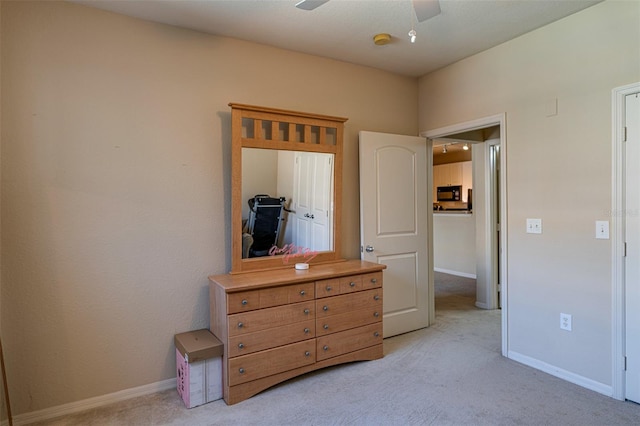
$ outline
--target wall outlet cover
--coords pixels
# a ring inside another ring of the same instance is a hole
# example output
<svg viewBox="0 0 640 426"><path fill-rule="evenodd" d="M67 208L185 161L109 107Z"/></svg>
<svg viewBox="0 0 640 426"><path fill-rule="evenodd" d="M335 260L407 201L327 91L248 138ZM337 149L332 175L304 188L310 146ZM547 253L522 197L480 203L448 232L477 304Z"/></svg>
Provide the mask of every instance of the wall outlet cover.
<svg viewBox="0 0 640 426"><path fill-rule="evenodd" d="M569 314L561 313L560 316L560 328L567 331L572 331L572 316Z"/></svg>

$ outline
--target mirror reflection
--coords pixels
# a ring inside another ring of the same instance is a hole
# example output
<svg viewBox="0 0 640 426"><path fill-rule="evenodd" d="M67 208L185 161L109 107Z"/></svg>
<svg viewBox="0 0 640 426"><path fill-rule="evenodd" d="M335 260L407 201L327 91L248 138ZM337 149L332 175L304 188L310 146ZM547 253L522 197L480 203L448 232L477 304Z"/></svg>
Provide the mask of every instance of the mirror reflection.
<svg viewBox="0 0 640 426"><path fill-rule="evenodd" d="M334 242L333 227L334 213L334 154L309 152L251 148L242 148L242 223L243 227L242 250L242 258L252 258L306 251L313 252L332 251Z"/></svg>

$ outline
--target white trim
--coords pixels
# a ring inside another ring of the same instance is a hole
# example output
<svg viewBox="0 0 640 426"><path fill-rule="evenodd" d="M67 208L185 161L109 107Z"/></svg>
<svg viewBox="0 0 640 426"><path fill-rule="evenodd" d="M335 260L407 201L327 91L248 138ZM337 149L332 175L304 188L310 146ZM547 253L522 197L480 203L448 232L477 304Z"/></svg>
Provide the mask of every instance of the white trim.
<svg viewBox="0 0 640 426"><path fill-rule="evenodd" d="M612 387L610 386L571 372L541 361L513 351L509 351L508 358L551 375L607 396L612 396Z"/></svg>
<svg viewBox="0 0 640 426"><path fill-rule="evenodd" d="M25 425L39 421L43 421L66 415L77 413L86 410L100 407L136 397L142 396L167 390L176 387L176 378L173 378L161 381L96 397L57 406L15 416L13 416L13 424L16 426Z"/></svg>
<svg viewBox="0 0 640 426"><path fill-rule="evenodd" d="M475 279L477 278L476 274L473 274L462 272L451 270L441 268L433 267L434 271L437 272L445 273L451 275Z"/></svg>
<svg viewBox="0 0 640 426"><path fill-rule="evenodd" d="M492 126L498 125L500 129L500 191L501 207L500 216L501 220L500 227L500 243L501 251L500 255L501 281L501 289L500 293L501 297L501 351L503 356L508 356L508 283L507 228L507 168L506 113L495 115L422 132L419 135L426 137L430 140L461 132L481 129ZM433 213L430 209L429 216L432 219ZM432 234L430 234L430 240L432 240Z"/></svg>
<svg viewBox="0 0 640 426"><path fill-rule="evenodd" d="M435 322L435 295L434 272L433 268L428 268L427 272L428 276L428 293L429 325L433 325ZM429 236L427 239L427 253L428 251L427 265L434 265L433 222L433 212L431 208L428 208L429 212L427 215L427 235ZM433 170L433 140L426 138L427 150L427 170ZM427 200L433 200L434 196L433 191L433 173L427 173Z"/></svg>
<svg viewBox="0 0 640 426"><path fill-rule="evenodd" d="M625 295L623 246L625 238L624 219L621 212L624 212L624 201L623 154L622 145L625 114L625 99L627 95L640 92L640 82L612 89L612 209L610 213L612 245L612 393L611 397L621 400L625 400L625 373L624 366L625 344L624 336L625 332Z"/></svg>

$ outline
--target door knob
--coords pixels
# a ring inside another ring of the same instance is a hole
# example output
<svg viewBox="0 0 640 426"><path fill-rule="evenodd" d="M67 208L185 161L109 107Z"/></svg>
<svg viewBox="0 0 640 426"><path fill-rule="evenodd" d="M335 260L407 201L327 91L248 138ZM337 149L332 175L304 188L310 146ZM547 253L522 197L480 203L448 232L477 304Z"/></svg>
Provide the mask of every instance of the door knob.
<svg viewBox="0 0 640 426"><path fill-rule="evenodd" d="M365 249L366 252L370 253L374 251L374 247L370 245L367 245Z"/></svg>

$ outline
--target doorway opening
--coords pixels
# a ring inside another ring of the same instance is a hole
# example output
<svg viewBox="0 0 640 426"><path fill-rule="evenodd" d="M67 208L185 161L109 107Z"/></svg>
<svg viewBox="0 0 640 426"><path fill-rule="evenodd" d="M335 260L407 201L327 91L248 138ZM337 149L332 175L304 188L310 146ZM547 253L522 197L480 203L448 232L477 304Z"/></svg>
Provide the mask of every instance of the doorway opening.
<svg viewBox="0 0 640 426"><path fill-rule="evenodd" d="M506 156L505 115L498 115L425 132L420 135L427 137L428 149L440 155L449 153L457 145L470 147L472 152L472 174L473 178L470 189L472 208L467 205L467 211L455 210L448 212L439 208L437 195L438 187L442 182L440 175L436 173L436 166L443 161L433 156L429 175L435 209L430 212L428 239L429 250L434 256L434 269L431 273L432 316L435 320L435 274L443 272L452 272L459 277L476 278L476 307L487 309L501 308L502 355L506 356L508 351L507 333L506 214ZM442 257L441 249L451 250L451 240L440 235L448 230L462 231L462 235L456 235L458 243L466 244L453 251L459 253L466 253L467 259L448 259L454 262L447 263ZM473 229L472 234L464 230L464 219L467 219L467 227ZM454 265L458 270L441 266ZM447 241L447 247L440 241ZM468 250L471 243L474 250Z"/></svg>

